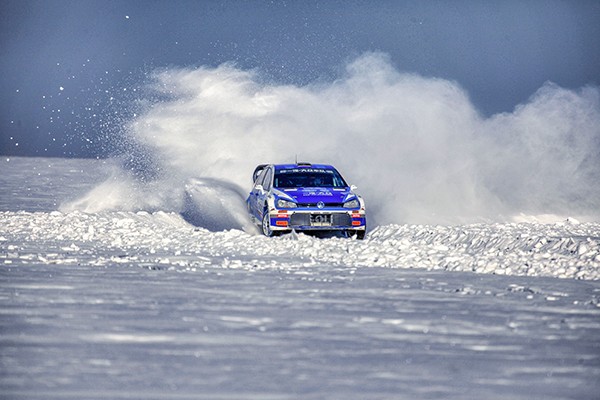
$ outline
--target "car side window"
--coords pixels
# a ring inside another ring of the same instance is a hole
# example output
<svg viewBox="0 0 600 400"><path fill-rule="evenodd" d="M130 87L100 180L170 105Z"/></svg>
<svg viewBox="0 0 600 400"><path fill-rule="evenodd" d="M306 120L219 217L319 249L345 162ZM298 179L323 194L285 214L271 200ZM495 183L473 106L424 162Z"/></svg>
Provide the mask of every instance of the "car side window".
<svg viewBox="0 0 600 400"><path fill-rule="evenodd" d="M269 168L268 168L263 181L262 185L265 191L266 190L267 191L271 189L272 175L272 170Z"/></svg>
<svg viewBox="0 0 600 400"><path fill-rule="evenodd" d="M260 184L260 185L264 184L262 183L267 170L267 168L266 168L261 171L260 172L256 180L255 181L255 186Z"/></svg>

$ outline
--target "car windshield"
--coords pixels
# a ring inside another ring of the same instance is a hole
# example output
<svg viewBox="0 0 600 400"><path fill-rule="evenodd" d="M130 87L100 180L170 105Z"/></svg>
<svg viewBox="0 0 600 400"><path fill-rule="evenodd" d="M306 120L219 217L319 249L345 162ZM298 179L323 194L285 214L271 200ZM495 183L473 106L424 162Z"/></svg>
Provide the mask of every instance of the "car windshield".
<svg viewBox="0 0 600 400"><path fill-rule="evenodd" d="M329 169L284 169L275 172L274 186L276 188L288 188L311 187L329 187L342 188L347 187L347 184L337 171Z"/></svg>

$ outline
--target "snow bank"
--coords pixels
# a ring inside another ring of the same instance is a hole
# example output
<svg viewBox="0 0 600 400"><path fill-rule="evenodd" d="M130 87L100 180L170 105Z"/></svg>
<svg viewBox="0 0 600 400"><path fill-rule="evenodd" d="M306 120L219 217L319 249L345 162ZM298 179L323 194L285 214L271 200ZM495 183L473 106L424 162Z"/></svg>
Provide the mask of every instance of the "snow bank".
<svg viewBox="0 0 600 400"><path fill-rule="evenodd" d="M393 249L387 257L393 259L395 264L407 266L418 259L418 265L436 269L467 271L508 275L549 276L564 278L600 279L600 224L583 224L567 222L552 224L527 223L497 224L480 224L448 227L442 226L398 225L382 226L371 233L371 240ZM389 259L384 264L390 265Z"/></svg>
<svg viewBox="0 0 600 400"><path fill-rule="evenodd" d="M295 269L317 264L354 268L362 267L421 268L509 275L546 276L594 280L600 279L600 224L567 222L552 224L523 223L466 225L460 226L390 225L377 227L364 242L340 238L320 239L295 233L278 238L267 238L234 230L215 232L191 226L178 213L148 212L59 213L1 212L0 217L0 263L17 265L35 262L50 263L86 263L102 266L124 263L153 268L170 268L193 270L209 265L254 269Z"/></svg>

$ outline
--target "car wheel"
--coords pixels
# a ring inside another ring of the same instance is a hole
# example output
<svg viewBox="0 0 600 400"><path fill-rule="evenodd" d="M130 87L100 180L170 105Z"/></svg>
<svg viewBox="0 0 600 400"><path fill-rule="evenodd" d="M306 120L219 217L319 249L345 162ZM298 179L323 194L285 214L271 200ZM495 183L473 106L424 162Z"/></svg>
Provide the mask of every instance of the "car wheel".
<svg viewBox="0 0 600 400"><path fill-rule="evenodd" d="M358 239L356 240L364 240L364 239L366 235L366 231L362 230L364 231L347 231L346 233L346 237L350 238L355 237Z"/></svg>
<svg viewBox="0 0 600 400"><path fill-rule="evenodd" d="M263 213L262 222L262 232L265 236L269 237L274 236L274 232L271 229L270 221L270 217L267 209L265 209Z"/></svg>

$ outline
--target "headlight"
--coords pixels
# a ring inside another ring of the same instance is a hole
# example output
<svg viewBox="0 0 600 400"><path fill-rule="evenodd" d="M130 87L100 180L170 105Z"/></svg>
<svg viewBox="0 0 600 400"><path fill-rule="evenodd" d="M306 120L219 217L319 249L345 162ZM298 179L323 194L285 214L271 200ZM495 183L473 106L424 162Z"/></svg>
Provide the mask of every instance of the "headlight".
<svg viewBox="0 0 600 400"><path fill-rule="evenodd" d="M291 208L296 208L297 206L297 204L293 202L284 200L282 199L278 199L277 202L277 208L284 208L282 209Z"/></svg>
<svg viewBox="0 0 600 400"><path fill-rule="evenodd" d="M343 204L344 208L358 208L360 207L360 203L359 203L358 199L354 199L350 201L349 201Z"/></svg>

